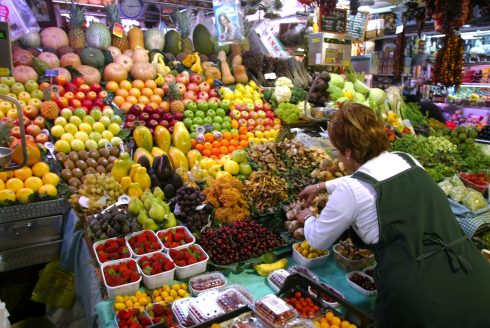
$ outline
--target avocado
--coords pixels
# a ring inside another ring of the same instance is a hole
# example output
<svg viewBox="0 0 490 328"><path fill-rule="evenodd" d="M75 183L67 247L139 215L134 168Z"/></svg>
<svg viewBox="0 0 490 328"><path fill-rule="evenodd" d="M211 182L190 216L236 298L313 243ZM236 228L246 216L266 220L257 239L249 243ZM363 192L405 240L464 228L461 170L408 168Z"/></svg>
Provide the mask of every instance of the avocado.
<svg viewBox="0 0 490 328"><path fill-rule="evenodd" d="M162 186L161 185L160 181L158 177L155 172L152 172L149 174L151 182L151 187L152 189L158 187Z"/></svg>
<svg viewBox="0 0 490 328"><path fill-rule="evenodd" d="M162 155L160 164L157 170L156 170L158 178L162 181L166 181L167 180L172 176L172 168L170 160L168 156L166 155Z"/></svg>
<svg viewBox="0 0 490 328"><path fill-rule="evenodd" d="M158 156L154 158L152 165L152 169L154 169L156 173L157 172L161 162L161 156Z"/></svg>
<svg viewBox="0 0 490 328"><path fill-rule="evenodd" d="M183 181L181 177L177 173L173 173L170 179L169 178L169 182L175 189L176 190L180 189L183 185Z"/></svg>
<svg viewBox="0 0 490 328"><path fill-rule="evenodd" d="M145 167L147 171L149 171L151 166L150 167L150 163L147 157L145 156L141 156L138 160L138 164L139 164L143 167Z"/></svg>
<svg viewBox="0 0 490 328"><path fill-rule="evenodd" d="M163 189L166 199L170 199L176 196L176 190L173 185L169 183L170 184L165 185Z"/></svg>

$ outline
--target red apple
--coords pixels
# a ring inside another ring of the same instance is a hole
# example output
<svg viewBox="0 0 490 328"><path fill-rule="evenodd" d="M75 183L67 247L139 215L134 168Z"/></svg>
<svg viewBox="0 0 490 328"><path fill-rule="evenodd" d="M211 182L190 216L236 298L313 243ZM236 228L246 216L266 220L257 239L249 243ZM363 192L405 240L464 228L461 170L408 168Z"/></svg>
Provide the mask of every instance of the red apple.
<svg viewBox="0 0 490 328"><path fill-rule="evenodd" d="M192 73L190 76L190 82L196 83L197 84L201 84L199 83L203 82L203 78L201 74L196 73Z"/></svg>
<svg viewBox="0 0 490 328"><path fill-rule="evenodd" d="M27 126L25 130L27 134L31 135L31 136L35 137L41 133L41 128L38 126L34 124L31 124Z"/></svg>
<svg viewBox="0 0 490 328"><path fill-rule="evenodd" d="M132 121L126 121L124 125L124 127L132 130L133 128L134 130L134 122Z"/></svg>
<svg viewBox="0 0 490 328"><path fill-rule="evenodd" d="M21 137L20 128L19 126L15 126L11 128L11 135L14 137L19 138Z"/></svg>
<svg viewBox="0 0 490 328"><path fill-rule="evenodd" d="M281 125L279 124L275 124L274 126L273 124L273 129L278 130L282 129L281 128Z"/></svg>
<svg viewBox="0 0 490 328"><path fill-rule="evenodd" d="M78 87L79 87L84 84L85 84L85 82L83 78L81 77L77 77L73 79L72 82L74 84Z"/></svg>
<svg viewBox="0 0 490 328"><path fill-rule="evenodd" d="M68 83L65 87L65 95L67 91L68 92L74 93L78 92L78 86L72 82L70 83Z"/></svg>
<svg viewBox="0 0 490 328"><path fill-rule="evenodd" d="M162 117L165 112L166 112L164 108L165 107L158 106L154 111Z"/></svg>
<svg viewBox="0 0 490 328"><path fill-rule="evenodd" d="M250 118L249 112L245 111L241 111L240 114L241 114L241 118L248 119Z"/></svg>
<svg viewBox="0 0 490 328"><path fill-rule="evenodd" d="M256 102L254 105L254 109L257 111L265 109L264 108L264 107L263 103Z"/></svg>
<svg viewBox="0 0 490 328"><path fill-rule="evenodd" d="M255 126L248 126L247 129L249 132L254 132L255 130Z"/></svg>
<svg viewBox="0 0 490 328"><path fill-rule="evenodd" d="M190 80L189 76L190 75L185 73L181 73L177 75L176 78L177 83L188 84Z"/></svg>
<svg viewBox="0 0 490 328"><path fill-rule="evenodd" d="M35 118L33 122L34 124L39 126L42 129L46 128L45 127L45 119L41 116L39 116Z"/></svg>
<svg viewBox="0 0 490 328"><path fill-rule="evenodd" d="M63 108L67 107L69 104L69 100L67 98L63 97L58 97L60 98L56 99L56 104L57 102L58 107Z"/></svg>
<svg viewBox="0 0 490 328"><path fill-rule="evenodd" d="M164 94L168 94L169 90L169 85L168 83L164 83L162 86L162 90L164 90Z"/></svg>
<svg viewBox="0 0 490 328"><path fill-rule="evenodd" d="M82 107L86 107L87 109L91 109L93 107L93 103L92 101L88 99L84 99L82 102Z"/></svg>
<svg viewBox="0 0 490 328"><path fill-rule="evenodd" d="M126 122L132 122L136 120L136 116L132 114L128 114L126 117Z"/></svg>
<svg viewBox="0 0 490 328"><path fill-rule="evenodd" d="M274 120L275 116L273 112L271 111L266 111L265 113L267 118L272 119L270 120Z"/></svg>
<svg viewBox="0 0 490 328"><path fill-rule="evenodd" d="M129 110L129 113L135 115L135 116L139 116L142 112L143 111L141 107L138 105L132 105Z"/></svg>
<svg viewBox="0 0 490 328"><path fill-rule="evenodd" d="M273 124L273 120L269 118L265 118L263 119L264 121L264 125L267 125L272 126Z"/></svg>
<svg viewBox="0 0 490 328"><path fill-rule="evenodd" d="M168 128L168 129L171 135L172 133L173 135L174 130L174 126L173 125Z"/></svg>
<svg viewBox="0 0 490 328"><path fill-rule="evenodd" d="M247 125L250 126L254 126L256 125L256 121L252 119L248 119L247 121Z"/></svg>
<svg viewBox="0 0 490 328"><path fill-rule="evenodd" d="M153 112L154 111L152 106L148 105L146 105L143 109L143 111L151 115Z"/></svg>
<svg viewBox="0 0 490 328"><path fill-rule="evenodd" d="M237 104L235 105L235 109L236 109L240 111L245 111L246 109L246 108L244 104Z"/></svg>
<svg viewBox="0 0 490 328"><path fill-rule="evenodd" d="M207 100L210 101L212 101L213 100L217 102L219 105L221 102L221 100L219 98L215 97L211 97ZM209 91L208 94L210 94Z"/></svg>
<svg viewBox="0 0 490 328"><path fill-rule="evenodd" d="M163 120L166 120L170 122L172 119L173 121L173 115L174 114L167 112L163 115L162 119L163 117Z"/></svg>
<svg viewBox="0 0 490 328"><path fill-rule="evenodd" d="M94 83L90 85L90 90L91 90L98 94L100 92L103 90L101 85L98 83Z"/></svg>
<svg viewBox="0 0 490 328"><path fill-rule="evenodd" d="M150 120L150 115L148 113L144 112L142 112L138 117L138 119L146 122Z"/></svg>
<svg viewBox="0 0 490 328"><path fill-rule="evenodd" d="M184 99L189 99L193 101L196 101L197 99L196 93L193 91L186 91L184 95Z"/></svg>
<svg viewBox="0 0 490 328"><path fill-rule="evenodd" d="M70 101L70 105L75 108L77 108L81 106L81 101L77 99L73 99Z"/></svg>
<svg viewBox="0 0 490 328"><path fill-rule="evenodd" d="M208 92L209 95L212 99L212 97L216 97L217 98L219 96L217 90L215 88L211 88Z"/></svg>
<svg viewBox="0 0 490 328"><path fill-rule="evenodd" d="M74 93L70 91L71 92L64 92L66 93L62 96L65 98L69 101L70 101L75 98L75 94Z"/></svg>
<svg viewBox="0 0 490 328"><path fill-rule="evenodd" d="M24 107L23 112L26 117L33 120L34 119L38 116L39 112L38 108L34 107L36 106L29 105Z"/></svg>
<svg viewBox="0 0 490 328"><path fill-rule="evenodd" d="M262 118L266 118L267 116L265 112L266 111L260 110L258 112L257 110L258 117Z"/></svg>
<svg viewBox="0 0 490 328"><path fill-rule="evenodd" d="M159 125L166 127L164 128L169 128L170 126L170 124L168 120L161 120L159 123Z"/></svg>
<svg viewBox="0 0 490 328"><path fill-rule="evenodd" d="M161 118L161 117L158 113L154 112L150 115L150 118L153 120L159 121Z"/></svg>
<svg viewBox="0 0 490 328"><path fill-rule="evenodd" d="M231 110L230 113L230 117L232 117L232 118L237 120L241 118L241 114L240 111L235 109L236 110Z"/></svg>
<svg viewBox="0 0 490 328"><path fill-rule="evenodd" d="M254 111L255 108L253 104L249 103L248 102L245 106L246 110L250 111Z"/></svg>
<svg viewBox="0 0 490 328"><path fill-rule="evenodd" d="M266 102L266 103L263 104L263 110L268 111L272 110L271 106L270 104Z"/></svg>
<svg viewBox="0 0 490 328"><path fill-rule="evenodd" d="M242 118L238 119L238 122L240 126L247 126L248 124L246 119Z"/></svg>
<svg viewBox="0 0 490 328"><path fill-rule="evenodd" d="M248 112L251 119L257 119L258 117L258 116L257 112L253 111L249 111L251 112Z"/></svg>
<svg viewBox="0 0 490 328"><path fill-rule="evenodd" d="M255 125L255 130L258 131L264 131L264 126L262 125L257 125L256 127Z"/></svg>
<svg viewBox="0 0 490 328"><path fill-rule="evenodd" d="M86 98L92 101L98 98L96 97L98 96L96 92L94 91L90 91L86 94Z"/></svg>
<svg viewBox="0 0 490 328"><path fill-rule="evenodd" d="M204 91L200 91L199 93L198 91L197 98L200 99L207 101L209 98L209 97L208 93Z"/></svg>
<svg viewBox="0 0 490 328"><path fill-rule="evenodd" d="M93 101L93 106L96 106L100 108L103 108L105 104L104 103L104 99L100 98L98 98Z"/></svg>
<svg viewBox="0 0 490 328"><path fill-rule="evenodd" d="M258 125L264 125L264 122L265 124L264 118L260 118L260 117L255 120L257 126Z"/></svg>
<svg viewBox="0 0 490 328"><path fill-rule="evenodd" d="M80 91L75 94L75 99L76 99L80 101L84 100L85 98L85 93L84 93Z"/></svg>
<svg viewBox="0 0 490 328"><path fill-rule="evenodd" d="M49 141L49 139L48 135L44 133L41 133L39 134L35 137L36 144L37 143L43 144Z"/></svg>
<svg viewBox="0 0 490 328"><path fill-rule="evenodd" d="M177 80L175 78L172 74L166 74L168 75L164 75L166 76L164 77L167 84L169 85Z"/></svg>
<svg viewBox="0 0 490 328"><path fill-rule="evenodd" d="M179 121L183 121L184 117L184 114L181 112L177 112L172 116L174 116L174 120Z"/></svg>
<svg viewBox="0 0 490 328"><path fill-rule="evenodd" d="M90 86L86 84L81 84L83 85L80 85L78 89L79 89L80 92L87 93L90 91Z"/></svg>
<svg viewBox="0 0 490 328"><path fill-rule="evenodd" d="M188 91L192 91L196 92L200 91L198 84L194 83L195 82L192 82L188 83L186 87Z"/></svg>
<svg viewBox="0 0 490 328"><path fill-rule="evenodd" d="M153 119L152 119L148 121L147 126L151 129L157 128L155 127L158 126L158 121L157 121Z"/></svg>
<svg viewBox="0 0 490 328"><path fill-rule="evenodd" d="M271 130L272 128L272 126L270 125L264 125L264 130L267 131Z"/></svg>
<svg viewBox="0 0 490 328"><path fill-rule="evenodd" d="M184 95L187 90L186 91L186 87L185 84L181 83L176 83L176 86L180 95Z"/></svg>
<svg viewBox="0 0 490 328"><path fill-rule="evenodd" d="M98 93L98 97L101 99L105 99L108 95L107 91L102 91Z"/></svg>
<svg viewBox="0 0 490 328"><path fill-rule="evenodd" d="M207 82L201 82L199 85L199 89L206 92L210 91L211 87L210 86Z"/></svg>

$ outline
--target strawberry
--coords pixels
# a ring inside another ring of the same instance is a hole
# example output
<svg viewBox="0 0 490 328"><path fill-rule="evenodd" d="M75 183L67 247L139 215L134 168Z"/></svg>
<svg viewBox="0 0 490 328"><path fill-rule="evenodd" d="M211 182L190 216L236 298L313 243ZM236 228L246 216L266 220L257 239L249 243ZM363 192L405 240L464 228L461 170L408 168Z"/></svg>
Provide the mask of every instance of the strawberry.
<svg viewBox="0 0 490 328"><path fill-rule="evenodd" d="M136 271L136 262L134 261L130 261L128 264L128 268L133 271Z"/></svg>
<svg viewBox="0 0 490 328"><path fill-rule="evenodd" d="M164 266L164 270L167 271L172 270L174 268L174 264L171 262L169 261L165 263Z"/></svg>
<svg viewBox="0 0 490 328"><path fill-rule="evenodd" d="M120 237L116 239L117 243L121 246L125 245L126 243L126 242L124 237Z"/></svg>
<svg viewBox="0 0 490 328"><path fill-rule="evenodd" d="M151 320L148 317L144 316L139 316L139 318L138 318L140 323L144 326L148 326L152 324Z"/></svg>
<svg viewBox="0 0 490 328"><path fill-rule="evenodd" d="M180 233L175 233L173 236L173 240L176 242L178 242L184 238L184 234Z"/></svg>
<svg viewBox="0 0 490 328"><path fill-rule="evenodd" d="M102 251L97 254L97 255L99 259L100 262L103 263L107 261L108 261L107 255Z"/></svg>
<svg viewBox="0 0 490 328"><path fill-rule="evenodd" d="M187 259L187 263L190 265L191 264L197 263L198 262L196 258L192 256Z"/></svg>
<svg viewBox="0 0 490 328"><path fill-rule="evenodd" d="M99 244L98 246L97 244L96 251L96 252L100 252L105 250L105 248L104 244Z"/></svg>
<svg viewBox="0 0 490 328"><path fill-rule="evenodd" d="M136 241L140 243L141 243L147 240L147 235L145 233L141 233L142 234L138 234L136 237Z"/></svg>
<svg viewBox="0 0 490 328"><path fill-rule="evenodd" d="M165 308L163 305L156 303L153 307L153 311L156 317L157 316L162 316L164 314Z"/></svg>
<svg viewBox="0 0 490 328"><path fill-rule="evenodd" d="M166 241L165 240L164 245L166 248L171 248L172 246L171 247L171 242L170 241Z"/></svg>
<svg viewBox="0 0 490 328"><path fill-rule="evenodd" d="M186 261L182 260L177 260L176 259L175 264L180 267L187 266L187 265Z"/></svg>
<svg viewBox="0 0 490 328"><path fill-rule="evenodd" d="M185 243L191 243L193 240L191 236L185 235L184 239L185 241Z"/></svg>
<svg viewBox="0 0 490 328"><path fill-rule="evenodd" d="M154 274L153 270L151 266L148 266L143 269L144 274L148 276Z"/></svg>
<svg viewBox="0 0 490 328"><path fill-rule="evenodd" d="M132 272L130 278L130 282L135 282L139 280L140 278L139 274L136 272Z"/></svg>
<svg viewBox="0 0 490 328"><path fill-rule="evenodd" d="M171 245L172 249L173 248L180 246L181 245L176 242L172 242Z"/></svg>

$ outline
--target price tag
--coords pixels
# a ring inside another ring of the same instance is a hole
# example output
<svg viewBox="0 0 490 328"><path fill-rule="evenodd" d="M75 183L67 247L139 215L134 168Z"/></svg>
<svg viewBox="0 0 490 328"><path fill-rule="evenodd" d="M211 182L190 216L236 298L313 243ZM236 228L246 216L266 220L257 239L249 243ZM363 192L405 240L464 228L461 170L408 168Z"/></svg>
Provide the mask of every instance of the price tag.
<svg viewBox="0 0 490 328"><path fill-rule="evenodd" d="M197 211L199 211L205 208L206 204L203 204L198 206L194 209Z"/></svg>
<svg viewBox="0 0 490 328"><path fill-rule="evenodd" d="M48 136L50 135L50 133L48 129L43 129L40 131Z"/></svg>
<svg viewBox="0 0 490 328"><path fill-rule="evenodd" d="M45 77L51 78L55 78L57 77L59 72L56 70L52 70L48 69L46 70L45 71Z"/></svg>
<svg viewBox="0 0 490 328"><path fill-rule="evenodd" d="M272 72L273 73L268 73L264 74L264 78L267 80L275 80L277 77L276 73Z"/></svg>
<svg viewBox="0 0 490 328"><path fill-rule="evenodd" d="M214 80L213 83L212 83L215 88L219 88L225 84L223 82L218 80Z"/></svg>
<svg viewBox="0 0 490 328"><path fill-rule="evenodd" d="M0 70L0 76L10 76L11 74L11 72L9 68L1 67Z"/></svg>
<svg viewBox="0 0 490 328"><path fill-rule="evenodd" d="M196 133L201 135L205 133L206 131L206 130L205 126L198 126L196 129Z"/></svg>
<svg viewBox="0 0 490 328"><path fill-rule="evenodd" d="M321 63L321 53L317 53L316 55L315 53L315 64L320 65Z"/></svg>
<svg viewBox="0 0 490 328"><path fill-rule="evenodd" d="M252 149L255 145L255 142L253 140L249 142L250 149L251 147Z"/></svg>
<svg viewBox="0 0 490 328"><path fill-rule="evenodd" d="M105 143L105 147L107 150L111 150L112 148L112 144L111 143L107 143L106 145Z"/></svg>
<svg viewBox="0 0 490 328"><path fill-rule="evenodd" d="M112 104L114 99L114 95L109 93L104 99L104 103L108 105L111 105Z"/></svg>
<svg viewBox="0 0 490 328"><path fill-rule="evenodd" d="M124 147L124 143L120 143L119 146L120 150L120 154L126 153L126 151Z"/></svg>
<svg viewBox="0 0 490 328"><path fill-rule="evenodd" d="M112 33L117 37L122 38L124 34L124 28L121 24L117 23L115 24L114 24Z"/></svg>
<svg viewBox="0 0 490 328"><path fill-rule="evenodd" d="M398 34L402 33L404 29L404 25L400 25L396 27L396 34Z"/></svg>

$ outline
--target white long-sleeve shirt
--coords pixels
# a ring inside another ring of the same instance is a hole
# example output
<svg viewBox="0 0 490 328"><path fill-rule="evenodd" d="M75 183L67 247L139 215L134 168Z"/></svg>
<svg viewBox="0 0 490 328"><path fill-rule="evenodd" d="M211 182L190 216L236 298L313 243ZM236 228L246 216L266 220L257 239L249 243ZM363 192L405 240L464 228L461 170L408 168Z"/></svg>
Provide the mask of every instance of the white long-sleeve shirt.
<svg viewBox="0 0 490 328"><path fill-rule="evenodd" d="M327 192L330 196L326 206L317 218L311 217L306 220L304 230L306 239L312 248L325 249L331 246L339 236L351 226L366 244L376 244L379 239L379 230L376 203L376 192L371 185L363 181L350 177L343 177L326 182ZM358 171L366 173L379 181L385 180L411 167L402 157L393 153L385 152L377 157L370 160L360 167ZM422 166L414 159L417 165Z"/></svg>

